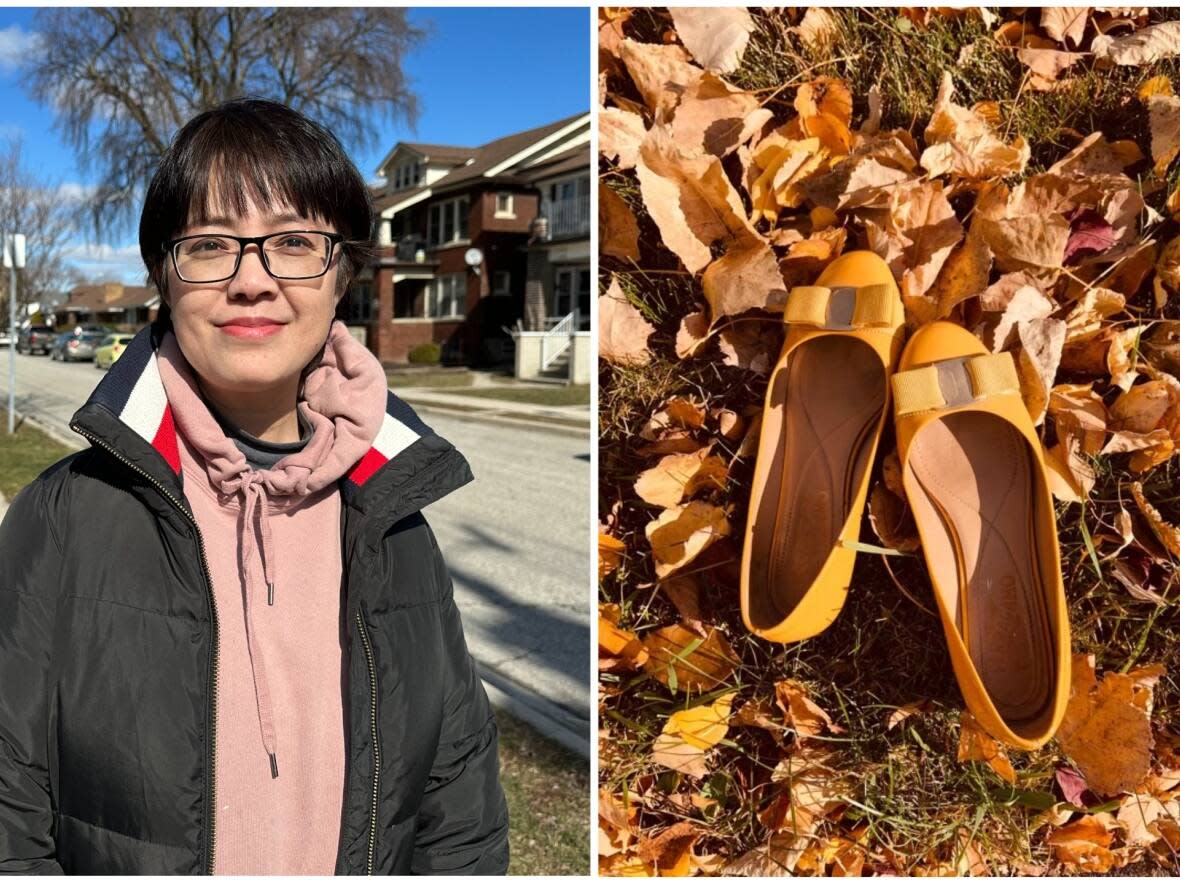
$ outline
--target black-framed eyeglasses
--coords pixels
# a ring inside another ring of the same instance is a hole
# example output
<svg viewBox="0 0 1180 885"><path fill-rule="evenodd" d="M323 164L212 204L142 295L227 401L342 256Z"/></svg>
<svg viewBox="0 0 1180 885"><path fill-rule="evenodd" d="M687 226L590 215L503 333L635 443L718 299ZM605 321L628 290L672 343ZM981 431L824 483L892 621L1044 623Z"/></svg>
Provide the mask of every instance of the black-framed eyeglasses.
<svg viewBox="0 0 1180 885"><path fill-rule="evenodd" d="M192 283L212 283L232 279L238 271L246 245L257 244L264 268L273 278L287 280L311 279L323 276L329 268L335 246L345 240L342 234L311 230L288 230L256 237L242 237L225 234L198 234L167 241L161 245L169 254L177 274L182 281Z"/></svg>

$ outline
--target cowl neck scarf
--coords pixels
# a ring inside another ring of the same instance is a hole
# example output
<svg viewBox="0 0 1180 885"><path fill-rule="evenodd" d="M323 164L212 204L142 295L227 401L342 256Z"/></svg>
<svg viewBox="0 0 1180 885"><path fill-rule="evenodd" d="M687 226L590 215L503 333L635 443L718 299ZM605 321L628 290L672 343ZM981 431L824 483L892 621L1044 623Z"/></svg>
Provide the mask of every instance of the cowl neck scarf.
<svg viewBox="0 0 1180 885"><path fill-rule="evenodd" d="M223 495L240 499L242 515L238 525L239 564L245 583L245 622L260 726L273 777L278 776L273 715L262 654L254 641L253 609L256 596L262 595L254 571L255 547L259 547L262 563L262 583L270 606L281 589L274 557L268 506L272 498L287 506L336 482L368 452L384 420L387 390L386 377L378 359L352 336L342 322L335 319L313 369L306 376L296 406L312 429L312 437L302 450L289 454L269 469L254 470L219 425L200 392L194 371L184 356L172 331L165 332L158 351L160 374L177 430L200 455L211 486Z"/></svg>

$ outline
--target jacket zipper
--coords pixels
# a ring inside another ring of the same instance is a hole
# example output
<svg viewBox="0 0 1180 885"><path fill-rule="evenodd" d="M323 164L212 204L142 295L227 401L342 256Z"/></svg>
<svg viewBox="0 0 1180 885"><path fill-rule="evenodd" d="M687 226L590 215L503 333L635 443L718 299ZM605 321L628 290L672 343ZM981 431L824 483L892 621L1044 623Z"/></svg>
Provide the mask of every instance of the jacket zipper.
<svg viewBox="0 0 1180 885"><path fill-rule="evenodd" d="M356 611L356 620L364 648L369 672L371 696L371 740L373 748L373 785L371 815L366 868L366 875L373 874L379 791L380 751L378 740L377 713L377 690L376 675L370 643L359 607Z"/></svg>
<svg viewBox="0 0 1180 885"><path fill-rule="evenodd" d="M107 443L71 422L70 428L92 442L98 445L132 470L146 479L161 492L193 526L198 542L202 566L202 573L213 616L212 625L212 654L210 660L211 707L207 710L207 724L210 737L206 761L207 780L208 786L207 796L209 812L209 847L206 874L213 875L214 869L216 842L215 816L216 800L215 767L216 718L208 713L216 709L217 697L218 647L218 620L216 603L209 578L209 569L203 537L195 520L186 510L181 502L145 470L135 465Z"/></svg>

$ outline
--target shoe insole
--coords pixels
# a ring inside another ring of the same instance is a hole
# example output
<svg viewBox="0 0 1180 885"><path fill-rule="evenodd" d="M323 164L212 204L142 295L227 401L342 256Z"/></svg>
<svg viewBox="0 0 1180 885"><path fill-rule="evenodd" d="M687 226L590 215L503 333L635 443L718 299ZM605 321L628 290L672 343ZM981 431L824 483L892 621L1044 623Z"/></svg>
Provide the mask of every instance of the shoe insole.
<svg viewBox="0 0 1180 885"><path fill-rule="evenodd" d="M968 411L949 414L922 427L911 445L907 466L916 481L917 491L910 503L922 533L924 551L937 589L961 636L992 703L1009 726L1038 719L1052 700L1055 678L1052 634L1047 613L1047 594L1037 556L1033 466L1027 443L1017 430L993 414Z"/></svg>
<svg viewBox="0 0 1180 885"><path fill-rule="evenodd" d="M815 580L838 539L865 471L869 469L874 437L884 409L887 382L881 360L866 343L844 336L820 336L804 343L790 353L785 366L776 371L764 415L765 437L775 448L762 454L750 512L753 516L749 582L749 611L752 623L763 628L777 625L792 611Z"/></svg>

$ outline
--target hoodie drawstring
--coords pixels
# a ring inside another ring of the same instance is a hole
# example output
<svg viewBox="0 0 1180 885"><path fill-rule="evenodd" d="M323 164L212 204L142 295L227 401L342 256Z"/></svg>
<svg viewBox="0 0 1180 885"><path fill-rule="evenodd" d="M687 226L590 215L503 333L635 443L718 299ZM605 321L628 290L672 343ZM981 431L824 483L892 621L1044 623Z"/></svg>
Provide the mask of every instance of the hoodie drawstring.
<svg viewBox="0 0 1180 885"><path fill-rule="evenodd" d="M268 605L274 605L274 571L272 535L270 529L266 487L260 482L248 482L248 476L240 489L244 495L242 535L240 545L242 561L241 566L246 581L245 613L247 646L251 663L260 725L264 747L269 758L272 779L278 777L277 761L275 748L276 742L271 699L261 650L254 646L253 607L255 584L253 577L253 558L254 538L257 534L263 566L263 576L267 589ZM258 529L256 533L254 516L258 515Z"/></svg>

